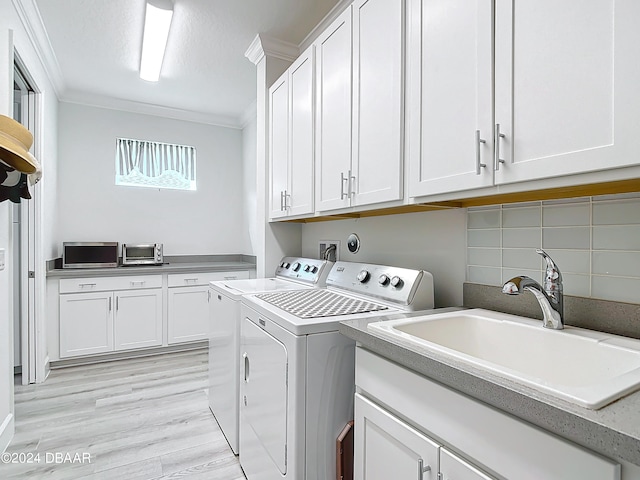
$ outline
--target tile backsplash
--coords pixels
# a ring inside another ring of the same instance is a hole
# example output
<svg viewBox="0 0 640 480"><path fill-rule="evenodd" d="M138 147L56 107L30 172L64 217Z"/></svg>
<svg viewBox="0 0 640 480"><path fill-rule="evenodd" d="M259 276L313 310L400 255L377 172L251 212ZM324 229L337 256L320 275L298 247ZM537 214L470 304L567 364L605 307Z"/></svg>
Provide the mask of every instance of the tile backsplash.
<svg viewBox="0 0 640 480"><path fill-rule="evenodd" d="M562 273L565 293L571 295L640 304L640 193L470 208L467 214L467 282L498 286L514 276L527 275L541 283L545 263L534 249L541 247L553 258Z"/></svg>

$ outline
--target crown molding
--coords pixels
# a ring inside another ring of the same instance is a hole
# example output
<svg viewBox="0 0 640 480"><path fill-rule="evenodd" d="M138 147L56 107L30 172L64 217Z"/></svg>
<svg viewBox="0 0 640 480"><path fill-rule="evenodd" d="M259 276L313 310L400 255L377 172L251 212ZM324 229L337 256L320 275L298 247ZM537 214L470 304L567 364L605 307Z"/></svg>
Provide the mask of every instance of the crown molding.
<svg viewBox="0 0 640 480"><path fill-rule="evenodd" d="M292 62L299 56L300 50L297 45L261 34L257 34L245 53L245 57L249 59L252 63L256 65L266 56L272 57L287 61Z"/></svg>
<svg viewBox="0 0 640 480"><path fill-rule="evenodd" d="M301 52L307 49L323 31L325 31L334 20L347 8L353 3L353 0L339 0L336 4L302 41L299 46L299 51Z"/></svg>
<svg viewBox="0 0 640 480"><path fill-rule="evenodd" d="M243 127L241 119L237 117L185 110L169 107L98 95L84 92L67 92L60 100L62 102L126 112L160 117L183 121L191 122L235 129L242 129Z"/></svg>
<svg viewBox="0 0 640 480"><path fill-rule="evenodd" d="M15 10L40 61L51 83L57 97L60 98L65 89L64 78L38 8L35 0L12 0Z"/></svg>

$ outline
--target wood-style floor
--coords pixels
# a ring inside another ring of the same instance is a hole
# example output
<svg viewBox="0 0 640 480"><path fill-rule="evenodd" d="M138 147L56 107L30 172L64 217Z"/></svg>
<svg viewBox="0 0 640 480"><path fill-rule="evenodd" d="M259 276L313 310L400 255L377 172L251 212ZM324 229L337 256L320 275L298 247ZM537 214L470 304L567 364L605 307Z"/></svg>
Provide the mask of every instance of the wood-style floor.
<svg viewBox="0 0 640 480"><path fill-rule="evenodd" d="M40 452L40 462L28 464L0 464L0 479L94 479L149 480L153 479L228 480L244 479L242 471L208 407L207 392L207 353L205 349L54 370L43 385L15 386L16 435L6 452L13 453L21 452L33 459ZM57 463L67 455L66 460L77 460L77 463Z"/></svg>

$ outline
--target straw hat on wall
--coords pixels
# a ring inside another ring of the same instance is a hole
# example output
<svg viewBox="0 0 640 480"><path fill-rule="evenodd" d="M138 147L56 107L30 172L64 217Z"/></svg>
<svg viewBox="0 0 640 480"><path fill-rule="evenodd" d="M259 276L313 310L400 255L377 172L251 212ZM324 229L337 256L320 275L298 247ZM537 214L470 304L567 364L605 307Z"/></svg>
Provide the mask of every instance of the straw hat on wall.
<svg viewBox="0 0 640 480"><path fill-rule="evenodd" d="M34 173L39 169L39 165L37 161L28 151L31 147L33 143L33 136L23 125L9 117L0 114L0 160L13 168L23 173L30 174Z"/></svg>

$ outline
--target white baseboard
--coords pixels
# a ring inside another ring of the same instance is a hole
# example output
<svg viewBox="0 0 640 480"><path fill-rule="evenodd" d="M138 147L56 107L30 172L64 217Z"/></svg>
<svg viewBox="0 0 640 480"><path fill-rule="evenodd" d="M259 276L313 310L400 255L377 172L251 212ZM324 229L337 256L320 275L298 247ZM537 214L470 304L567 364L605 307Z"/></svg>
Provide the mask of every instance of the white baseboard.
<svg viewBox="0 0 640 480"><path fill-rule="evenodd" d="M5 452L14 435L15 428L14 421L14 417L12 413L9 413L0 426L0 452Z"/></svg>

